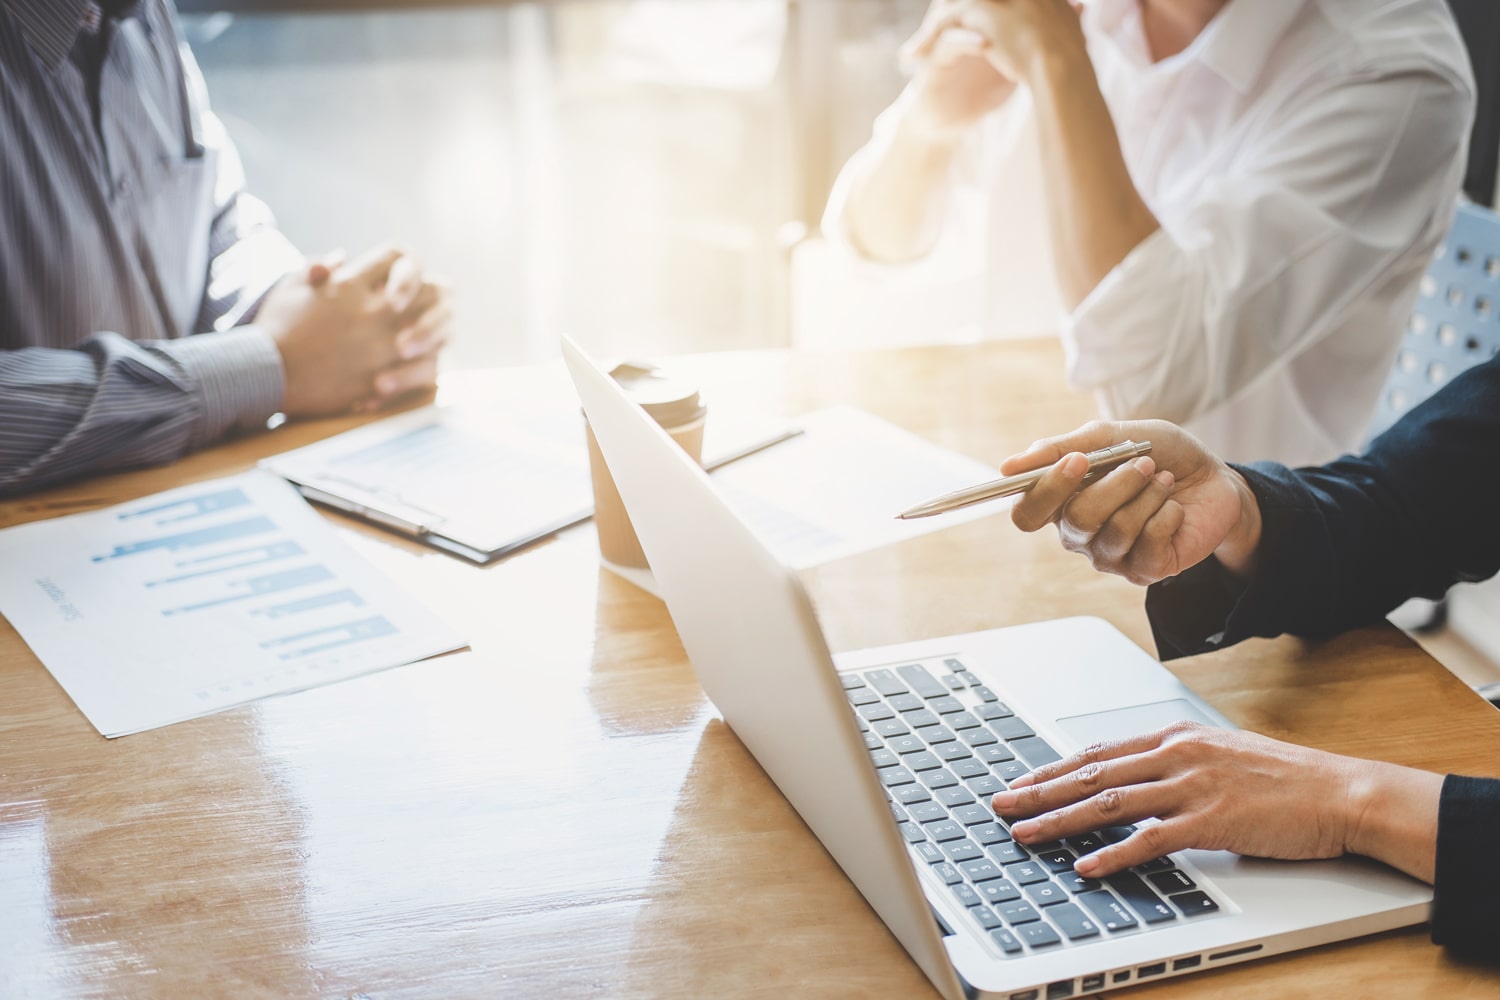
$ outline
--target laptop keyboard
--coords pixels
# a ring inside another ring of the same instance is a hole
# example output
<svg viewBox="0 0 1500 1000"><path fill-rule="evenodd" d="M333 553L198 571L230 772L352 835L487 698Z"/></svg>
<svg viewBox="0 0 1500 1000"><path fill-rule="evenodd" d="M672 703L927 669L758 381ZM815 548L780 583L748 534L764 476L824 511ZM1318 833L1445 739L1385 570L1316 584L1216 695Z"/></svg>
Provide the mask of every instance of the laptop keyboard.
<svg viewBox="0 0 1500 1000"><path fill-rule="evenodd" d="M1012 841L1008 826L991 811L989 798L1019 776L1061 757L956 658L923 663L840 674L897 824L919 864L928 867L966 909L971 919L1008 956L1108 938L1117 934L1151 929L1217 911L1220 906L1169 856L1099 880L1084 878L1072 869L1076 858L1131 835L1135 826L1111 827L1057 841L1023 846Z"/></svg>

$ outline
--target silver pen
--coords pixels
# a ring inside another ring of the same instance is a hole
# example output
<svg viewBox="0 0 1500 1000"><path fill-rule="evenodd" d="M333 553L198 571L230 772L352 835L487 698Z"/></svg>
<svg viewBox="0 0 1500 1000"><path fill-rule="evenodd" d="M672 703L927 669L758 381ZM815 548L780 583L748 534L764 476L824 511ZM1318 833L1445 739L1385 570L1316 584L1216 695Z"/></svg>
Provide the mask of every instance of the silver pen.
<svg viewBox="0 0 1500 1000"><path fill-rule="evenodd" d="M926 517L958 509L989 500L1005 497L1030 490L1051 466L981 484L935 497L900 512L896 518L909 519ZM1082 481L1086 484L1093 481L1120 464L1151 452L1150 441L1139 442L1126 441L1111 447L1088 453L1089 471Z"/></svg>

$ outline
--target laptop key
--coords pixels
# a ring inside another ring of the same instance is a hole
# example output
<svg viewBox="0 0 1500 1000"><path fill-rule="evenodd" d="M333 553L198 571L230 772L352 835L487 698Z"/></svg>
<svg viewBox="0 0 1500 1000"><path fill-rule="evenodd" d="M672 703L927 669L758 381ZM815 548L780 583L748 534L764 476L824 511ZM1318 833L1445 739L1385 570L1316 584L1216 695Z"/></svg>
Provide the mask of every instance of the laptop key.
<svg viewBox="0 0 1500 1000"><path fill-rule="evenodd" d="M952 864L944 860L932 865L932 871L948 885L960 884L964 879L960 871Z"/></svg>
<svg viewBox="0 0 1500 1000"><path fill-rule="evenodd" d="M958 779L945 768L940 767L936 769L923 771L920 776L923 783L930 789L952 786L958 784Z"/></svg>
<svg viewBox="0 0 1500 1000"><path fill-rule="evenodd" d="M877 774L883 785L888 787L912 783L916 780L911 771L902 766L893 767L880 769Z"/></svg>
<svg viewBox="0 0 1500 1000"><path fill-rule="evenodd" d="M1009 741L1035 736L1034 732L1021 718L1014 716L992 720L989 724L991 730L1000 737Z"/></svg>
<svg viewBox="0 0 1500 1000"><path fill-rule="evenodd" d="M1010 930L1002 928L991 931L991 938L1006 955L1015 955L1024 951L1021 943Z"/></svg>
<svg viewBox="0 0 1500 1000"><path fill-rule="evenodd" d="M981 721L968 711L961 711L947 716L943 721L952 728L957 731L977 728L981 726Z"/></svg>
<svg viewBox="0 0 1500 1000"><path fill-rule="evenodd" d="M982 699L982 701L988 703L998 703L1000 698L992 691L986 687L981 685L973 688L973 693Z"/></svg>
<svg viewBox="0 0 1500 1000"><path fill-rule="evenodd" d="M855 689L846 691L846 696L853 706L858 707L877 703L881 700L878 693L866 687L860 687Z"/></svg>
<svg viewBox="0 0 1500 1000"><path fill-rule="evenodd" d="M866 682L882 695L889 696L908 693L908 688L893 672L887 669L877 669L869 671L864 674Z"/></svg>
<svg viewBox="0 0 1500 1000"><path fill-rule="evenodd" d="M975 797L966 789L961 786L937 788L933 792L936 799L951 808L970 805L976 802Z"/></svg>
<svg viewBox="0 0 1500 1000"><path fill-rule="evenodd" d="M934 840L940 843L947 841L957 840L966 838L966 829L959 824L950 820L946 820L928 825L928 835Z"/></svg>
<svg viewBox="0 0 1500 1000"><path fill-rule="evenodd" d="M870 752L871 761L877 768L881 768L894 765L900 762L896 753L886 748L880 748Z"/></svg>
<svg viewBox="0 0 1500 1000"><path fill-rule="evenodd" d="M1013 740L1010 745L1020 758L1034 768L1063 759L1048 743L1039 737L1030 737Z"/></svg>
<svg viewBox="0 0 1500 1000"><path fill-rule="evenodd" d="M971 881L976 883L994 879L1001 879L1004 874L999 865L983 857L963 862L959 866Z"/></svg>
<svg viewBox="0 0 1500 1000"><path fill-rule="evenodd" d="M956 670L956 674L966 684L973 687L983 686L983 683L978 676L967 670Z"/></svg>
<svg viewBox="0 0 1500 1000"><path fill-rule="evenodd" d="M912 820L922 823L938 822L949 818L947 810L941 805L935 802L928 801L911 805L907 810Z"/></svg>
<svg viewBox="0 0 1500 1000"><path fill-rule="evenodd" d="M940 679L943 684L952 691L961 691L967 686L960 678L953 674L945 674Z"/></svg>
<svg viewBox="0 0 1500 1000"><path fill-rule="evenodd" d="M1165 872L1149 874L1149 880L1154 887L1163 894L1168 895L1196 889L1196 884L1190 877L1180 870L1175 869Z"/></svg>
<svg viewBox="0 0 1500 1000"><path fill-rule="evenodd" d="M1148 924L1168 922L1176 919L1176 914L1139 876L1129 872L1122 872L1105 878L1106 884L1133 910Z"/></svg>
<svg viewBox="0 0 1500 1000"><path fill-rule="evenodd" d="M1075 898L1092 914L1095 920L1107 930L1114 931L1136 927L1139 923L1126 907L1109 891L1101 889L1096 891L1081 894Z"/></svg>
<svg viewBox="0 0 1500 1000"><path fill-rule="evenodd" d="M906 840L910 843L920 842L926 839L926 832L919 824L911 822L903 822L898 825Z"/></svg>
<svg viewBox="0 0 1500 1000"><path fill-rule="evenodd" d="M894 718L895 713L889 706L882 702L875 702L858 707L858 714L868 722L874 722Z"/></svg>
<svg viewBox="0 0 1500 1000"><path fill-rule="evenodd" d="M1137 828L1133 825L1122 825L1102 828L1098 831L1105 841L1111 844L1121 842L1136 832Z"/></svg>
<svg viewBox="0 0 1500 1000"><path fill-rule="evenodd" d="M888 719L874 722L871 727L873 731L883 737L888 738L908 735L910 731L905 724L898 719Z"/></svg>
<svg viewBox="0 0 1500 1000"><path fill-rule="evenodd" d="M961 904L967 907L981 904L981 898L972 886L961 882L949 887Z"/></svg>
<svg viewBox="0 0 1500 1000"><path fill-rule="evenodd" d="M948 689L929 673L926 668L918 664L898 667L896 672L921 697L928 700L943 697L948 695Z"/></svg>
<svg viewBox="0 0 1500 1000"><path fill-rule="evenodd" d="M1102 888L1102 882L1088 878L1074 871L1056 872L1055 879L1074 895L1089 892Z"/></svg>
<svg viewBox="0 0 1500 1000"><path fill-rule="evenodd" d="M960 731L960 735L963 740L972 747L976 747L997 743L997 737L983 728L973 728Z"/></svg>
<svg viewBox="0 0 1500 1000"><path fill-rule="evenodd" d="M1024 893L1033 904L1044 908L1066 902L1069 897L1059 884L1049 881L1024 886Z"/></svg>
<svg viewBox="0 0 1500 1000"><path fill-rule="evenodd" d="M933 751L946 761L969 759L971 755L970 749L965 745L956 741L937 744L933 747Z"/></svg>
<svg viewBox="0 0 1500 1000"><path fill-rule="evenodd" d="M1047 915L1069 940L1079 940L1096 936L1100 933L1099 928L1085 913L1072 903L1066 902L1047 909Z"/></svg>
<svg viewBox="0 0 1500 1000"><path fill-rule="evenodd" d="M977 905L968 908L970 913L984 930L994 930L1003 926L999 918L987 906Z"/></svg>
<svg viewBox="0 0 1500 1000"><path fill-rule="evenodd" d="M975 755L979 760L991 765L1013 761L1016 757L1005 744L997 743L976 748Z"/></svg>
<svg viewBox="0 0 1500 1000"><path fill-rule="evenodd" d="M994 816L990 815L990 822L970 828L970 835L986 846L1011 840L1011 836L1004 826L993 821ZM979 806L984 809L988 812L987 807Z"/></svg>
<svg viewBox="0 0 1500 1000"><path fill-rule="evenodd" d="M985 720L993 720L1014 715L1006 704L997 701L978 705L973 710L976 715Z"/></svg>
<svg viewBox="0 0 1500 1000"><path fill-rule="evenodd" d="M1018 761L1010 761L992 765L993 774L1007 782L1013 781L1017 778L1030 772L1030 768Z"/></svg>
<svg viewBox="0 0 1500 1000"><path fill-rule="evenodd" d="M883 742L881 738L875 734L867 731L862 734L865 745L868 750L875 750L883 747Z"/></svg>
<svg viewBox="0 0 1500 1000"><path fill-rule="evenodd" d="M1163 856L1140 864L1133 867L1134 871L1145 873L1159 872L1176 867L1176 861L1170 856Z"/></svg>
<svg viewBox="0 0 1500 1000"><path fill-rule="evenodd" d="M965 779L988 775L988 769L983 762L973 758L967 758L953 762L950 766L953 773L960 778Z"/></svg>
<svg viewBox="0 0 1500 1000"><path fill-rule="evenodd" d="M1020 899L1021 893L1014 885L1005 879L988 880L977 886L980 893L987 901L993 904L1007 903Z"/></svg>
<svg viewBox="0 0 1500 1000"><path fill-rule="evenodd" d="M942 849L947 857L954 863L968 861L983 857L982 851L971 841L966 839L959 841L950 841L942 845Z"/></svg>
<svg viewBox="0 0 1500 1000"><path fill-rule="evenodd" d="M964 706L956 697L946 696L934 699L928 703L928 707L941 715L948 715L964 711Z"/></svg>
<svg viewBox="0 0 1500 1000"><path fill-rule="evenodd" d="M1056 873L1072 871L1076 858L1071 852L1064 849L1053 849L1045 852L1041 851L1037 852L1037 859L1047 866L1050 871Z"/></svg>
<svg viewBox="0 0 1500 1000"><path fill-rule="evenodd" d="M1193 891L1169 896L1170 900L1180 908L1189 917L1215 912L1219 909L1217 903L1203 891Z"/></svg>
<svg viewBox="0 0 1500 1000"><path fill-rule="evenodd" d="M1065 838L1065 842L1081 856L1095 851L1105 846L1103 839L1098 833L1091 832Z"/></svg>
<svg viewBox="0 0 1500 1000"><path fill-rule="evenodd" d="M856 674L841 674L839 676L842 687L847 690L866 686L864 680Z"/></svg>
<svg viewBox="0 0 1500 1000"><path fill-rule="evenodd" d="M888 807L891 811L893 816L898 823L904 822L909 818L906 810L899 805L893 802L888 802Z"/></svg>
<svg viewBox="0 0 1500 1000"><path fill-rule="evenodd" d="M903 755L923 751L927 748L925 742L918 736L909 734L892 737L886 741L886 746L898 754Z"/></svg>
<svg viewBox="0 0 1500 1000"><path fill-rule="evenodd" d="M894 796L895 800L905 805L931 801L931 796L927 789L923 786L913 783L914 784L902 785L887 789Z"/></svg>
<svg viewBox="0 0 1500 1000"><path fill-rule="evenodd" d="M1023 886L1035 883L1048 881L1050 876L1045 866L1033 860L1025 860L1006 865L1006 874L1013 882Z"/></svg>
<svg viewBox="0 0 1500 1000"><path fill-rule="evenodd" d="M944 763L935 755L926 749L909 754L900 762L915 772L921 772L941 768Z"/></svg>
<svg viewBox="0 0 1500 1000"><path fill-rule="evenodd" d="M1040 913L1029 903L1020 899L995 905L996 911L1007 924L1014 926L1040 920Z"/></svg>
<svg viewBox="0 0 1500 1000"><path fill-rule="evenodd" d="M902 717L906 724L914 728L937 725L941 722L937 714L927 709L922 709L905 713Z"/></svg>
<svg viewBox="0 0 1500 1000"><path fill-rule="evenodd" d="M918 696L908 693L891 696L887 701L891 708L899 712L904 713L925 708L925 704Z"/></svg>
<svg viewBox="0 0 1500 1000"><path fill-rule="evenodd" d="M989 845L987 849L991 857L1003 864L1008 864L1029 859L1030 855L1024 848L1012 841L1008 840Z"/></svg>
<svg viewBox="0 0 1500 1000"><path fill-rule="evenodd" d="M952 809L952 818L970 828L980 825L993 824L994 816L987 807L979 804L964 804Z"/></svg>
<svg viewBox="0 0 1500 1000"><path fill-rule="evenodd" d="M1018 927L1017 931L1025 943L1034 948L1042 948L1061 944L1061 939L1055 930L1045 923L1038 922L1026 924Z"/></svg>
<svg viewBox="0 0 1500 1000"><path fill-rule="evenodd" d="M986 799L1001 791L1005 790L1005 786L999 779L989 775L970 779L965 782L972 793L982 799Z"/></svg>
<svg viewBox="0 0 1500 1000"><path fill-rule="evenodd" d="M912 846L919 858L930 865L942 863L947 864L945 857L937 846L925 840Z"/></svg>

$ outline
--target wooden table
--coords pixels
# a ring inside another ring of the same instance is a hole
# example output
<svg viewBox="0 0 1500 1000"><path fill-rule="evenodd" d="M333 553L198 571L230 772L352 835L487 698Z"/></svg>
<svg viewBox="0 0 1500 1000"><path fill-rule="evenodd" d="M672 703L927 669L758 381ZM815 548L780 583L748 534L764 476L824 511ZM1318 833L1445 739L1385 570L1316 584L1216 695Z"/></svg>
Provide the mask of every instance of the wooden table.
<svg viewBox="0 0 1500 1000"><path fill-rule="evenodd" d="M930 986L702 696L661 603L598 568L592 527L581 526L485 569L329 515L353 546L468 633L473 650L111 742L99 737L8 624L0 626L0 997L478 997L935 996ZM1276 736L1421 767L1496 775L1500 716L1394 629L1382 625L1326 643L1255 642L1171 668L1237 723ZM944 445L989 462L1090 416L1090 402L1063 389L1056 344L1043 341L860 354L729 354L680 361L702 377L714 422L731 422L761 406L792 413L839 401L861 406ZM1150 650L1139 591L996 516L824 567L806 574L835 650L1083 613L1101 615ZM1420 928L1110 994L1116 996L1456 996L1500 992L1500 975L1452 961ZM96 507L246 468L260 457L355 425L351 418L292 426L191 457L173 467L115 475L0 504L0 526ZM543 371L470 373L445 380L444 394L470 406L521 386L567 388L560 366Z"/></svg>

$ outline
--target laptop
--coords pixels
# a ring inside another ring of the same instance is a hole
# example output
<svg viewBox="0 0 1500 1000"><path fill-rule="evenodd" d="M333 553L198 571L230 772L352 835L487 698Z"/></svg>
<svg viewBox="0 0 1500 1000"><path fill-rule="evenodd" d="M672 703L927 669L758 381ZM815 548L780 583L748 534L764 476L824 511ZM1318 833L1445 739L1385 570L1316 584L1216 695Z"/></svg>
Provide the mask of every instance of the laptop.
<svg viewBox="0 0 1500 1000"><path fill-rule="evenodd" d="M1423 922L1430 914L1431 887L1363 858L1278 863L1221 852L1183 851L1100 881L1084 880L1071 870L1072 859L1130 831L1112 827L1037 848L1017 845L988 807L989 796L1013 776L1101 739L1137 734L1185 718L1232 729L1232 724L1103 620L1077 617L831 655L808 597L793 572L779 563L721 497L703 471L570 340L562 349L587 415L696 674L723 717L943 996L1051 1000L1182 975Z"/></svg>

